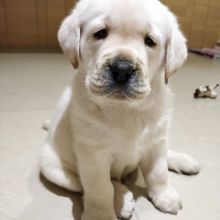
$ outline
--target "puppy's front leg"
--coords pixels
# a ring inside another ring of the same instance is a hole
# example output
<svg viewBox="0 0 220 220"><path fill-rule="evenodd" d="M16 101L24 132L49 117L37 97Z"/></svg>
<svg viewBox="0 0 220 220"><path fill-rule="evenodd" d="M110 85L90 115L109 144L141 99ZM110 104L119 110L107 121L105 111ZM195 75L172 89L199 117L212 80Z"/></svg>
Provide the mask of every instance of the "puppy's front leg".
<svg viewBox="0 0 220 220"><path fill-rule="evenodd" d="M169 184L168 179L167 151L166 144L166 138L159 138L159 140L157 136L157 141L153 143L151 148L145 153L141 161L141 167L147 187L147 191L149 199L151 200L155 207L162 211L166 213L177 214L178 210L182 208L181 200L178 194L173 187Z"/></svg>
<svg viewBox="0 0 220 220"><path fill-rule="evenodd" d="M117 218L114 209L114 191L113 186L111 182L110 175L110 168L111 164L110 159L99 153L96 154L82 155L78 159L78 163L81 181L84 191L84 211L82 216L82 220L116 220Z"/></svg>

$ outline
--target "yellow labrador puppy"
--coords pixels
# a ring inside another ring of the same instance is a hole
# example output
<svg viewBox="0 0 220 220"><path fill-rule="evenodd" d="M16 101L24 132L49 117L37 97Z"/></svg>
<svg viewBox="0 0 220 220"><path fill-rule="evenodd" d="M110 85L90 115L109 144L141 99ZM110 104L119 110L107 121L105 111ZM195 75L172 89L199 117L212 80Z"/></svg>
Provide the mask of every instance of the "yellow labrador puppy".
<svg viewBox="0 0 220 220"><path fill-rule="evenodd" d="M48 136L41 154L41 170L47 179L60 186L72 191L84 193L84 210L82 220L115 220L119 217L126 218L130 217L134 208L133 194L120 181L138 167L141 169L147 186L146 191L149 198L156 207L164 212L176 214L181 207L181 200L178 194L168 181L168 168L177 172L195 174L199 172L199 164L189 156L167 150L168 132L171 115L170 90L167 84L169 76L176 72L184 62L187 56L186 40L180 31L175 17L168 9L157 0L81 0L67 18L63 21L58 34L60 44L64 52L70 60L75 69L75 73L72 81L62 96L50 127ZM124 194L122 207L117 207L119 194Z"/></svg>

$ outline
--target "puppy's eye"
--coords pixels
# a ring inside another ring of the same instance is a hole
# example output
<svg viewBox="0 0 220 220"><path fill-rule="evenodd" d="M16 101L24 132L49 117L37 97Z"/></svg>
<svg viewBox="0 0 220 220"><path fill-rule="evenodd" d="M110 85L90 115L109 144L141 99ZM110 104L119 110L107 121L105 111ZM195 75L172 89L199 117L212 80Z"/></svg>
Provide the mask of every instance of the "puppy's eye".
<svg viewBox="0 0 220 220"><path fill-rule="evenodd" d="M155 46L157 45L151 37L147 35L144 40L145 44L146 45L151 48L157 47Z"/></svg>
<svg viewBox="0 0 220 220"><path fill-rule="evenodd" d="M102 29L100 30L94 34L94 37L98 40L104 39L108 36L108 32L107 29Z"/></svg>

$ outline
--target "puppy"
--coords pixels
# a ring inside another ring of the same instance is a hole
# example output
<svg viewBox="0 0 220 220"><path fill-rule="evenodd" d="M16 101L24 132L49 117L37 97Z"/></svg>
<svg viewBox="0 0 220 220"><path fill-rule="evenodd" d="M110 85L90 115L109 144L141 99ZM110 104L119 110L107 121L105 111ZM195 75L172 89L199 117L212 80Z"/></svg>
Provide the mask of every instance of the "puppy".
<svg viewBox="0 0 220 220"><path fill-rule="evenodd" d="M189 156L167 150L168 140L168 133L171 115L170 90L167 84L169 77L177 71L184 62L187 56L186 40L180 31L174 15L163 5L157 0L81 0L67 18L63 21L58 34L58 39L63 50L75 69L73 80L64 92L59 103L51 124L48 137L44 145L41 155L41 171L46 178L54 183L71 191L84 193L84 210L82 220L115 220L119 217L126 218L130 217L134 208L133 194L120 181L140 166L147 186L146 191L148 197L157 208L164 212L176 214L181 207L181 200L178 194L168 181L168 168L177 172L192 174L198 173L200 168L197 162ZM117 208L120 194L124 194L122 207Z"/></svg>

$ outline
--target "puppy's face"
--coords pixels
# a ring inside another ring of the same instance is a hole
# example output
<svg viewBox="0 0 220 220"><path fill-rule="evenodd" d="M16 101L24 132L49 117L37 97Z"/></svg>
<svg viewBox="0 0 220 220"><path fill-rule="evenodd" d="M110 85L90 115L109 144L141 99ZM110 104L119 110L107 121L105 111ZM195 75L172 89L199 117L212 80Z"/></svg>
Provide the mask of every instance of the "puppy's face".
<svg viewBox="0 0 220 220"><path fill-rule="evenodd" d="M172 39L172 30L171 25L172 15L158 0L112 0L94 1L82 0L77 6L74 12L66 19L61 27L59 34L59 39L64 52L68 55L74 66L80 69L80 71L86 74L85 81L86 87L90 93L94 96L102 97L115 100L140 100L147 96L151 91L151 83L156 78L168 79L167 72L169 67L175 69L182 63L186 56L185 48L181 58L173 68L171 63L167 67L166 62L173 54L169 55L169 49ZM176 36L182 44L173 47L185 47L185 39L178 30L175 19L173 19L174 25L178 32ZM68 38L74 38L72 45L72 50ZM165 72L163 77L161 72Z"/></svg>

